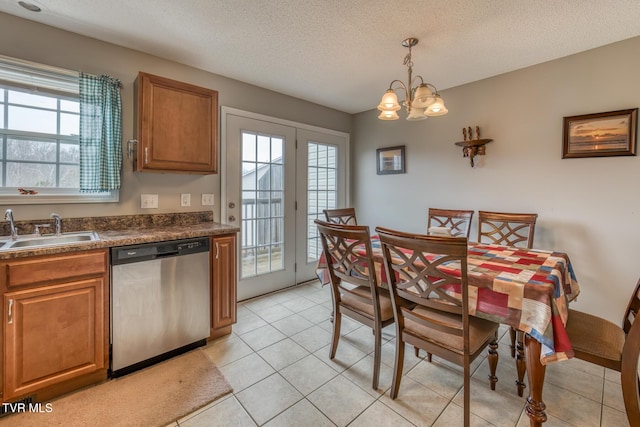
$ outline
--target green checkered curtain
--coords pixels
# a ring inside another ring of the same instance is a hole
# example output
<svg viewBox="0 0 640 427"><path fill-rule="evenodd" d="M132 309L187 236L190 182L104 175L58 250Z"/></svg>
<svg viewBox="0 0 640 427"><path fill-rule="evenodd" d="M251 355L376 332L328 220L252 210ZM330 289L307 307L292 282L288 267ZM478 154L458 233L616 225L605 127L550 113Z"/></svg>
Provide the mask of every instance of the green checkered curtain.
<svg viewBox="0 0 640 427"><path fill-rule="evenodd" d="M80 114L80 122L79 126L80 134L80 192L100 192L120 189L120 175L122 163L122 128L120 86L120 81L107 75L95 76L80 72L79 80Z"/></svg>

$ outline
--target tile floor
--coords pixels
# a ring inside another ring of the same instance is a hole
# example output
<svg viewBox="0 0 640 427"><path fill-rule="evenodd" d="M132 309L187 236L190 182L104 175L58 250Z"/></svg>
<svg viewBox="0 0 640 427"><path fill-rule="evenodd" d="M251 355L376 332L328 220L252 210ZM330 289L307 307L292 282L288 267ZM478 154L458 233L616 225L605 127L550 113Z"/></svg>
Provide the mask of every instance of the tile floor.
<svg viewBox="0 0 640 427"><path fill-rule="evenodd" d="M373 338L370 329L343 317L342 334L335 359L328 358L332 324L328 321L331 311L330 287L311 282L283 291L240 303L238 307L238 320L231 335L209 343L204 351L217 365L234 389L233 393L171 424L172 427L223 426L457 426L462 425L462 376L460 368L434 357L433 364L415 357L411 348L406 351L405 371L397 400L389 399L395 345L393 324L383 330L383 354L379 390L371 389ZM547 405L548 427L629 426L624 412L619 373L575 359L548 365L543 394ZM517 397L515 364L509 353L507 327L501 327L497 391L489 390L487 357L479 357L473 364L471 408L473 426L529 426L529 421L524 411L525 398Z"/></svg>

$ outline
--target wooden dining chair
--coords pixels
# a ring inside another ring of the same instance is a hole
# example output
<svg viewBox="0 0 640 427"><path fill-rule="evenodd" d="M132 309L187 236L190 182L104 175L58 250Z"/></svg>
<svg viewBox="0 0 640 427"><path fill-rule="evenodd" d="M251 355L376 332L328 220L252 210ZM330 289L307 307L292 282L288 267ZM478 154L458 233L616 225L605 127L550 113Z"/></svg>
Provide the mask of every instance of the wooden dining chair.
<svg viewBox="0 0 640 427"><path fill-rule="evenodd" d="M338 224L349 225L357 225L357 220L356 215L355 208L343 208L339 209L327 209L323 210L324 215L325 213L326 222Z"/></svg>
<svg viewBox="0 0 640 427"><path fill-rule="evenodd" d="M479 211L478 220L478 242L495 244L507 246L523 247L531 250L533 243L536 221L538 215L530 213L511 213ZM525 387L524 378L526 371L526 365L524 353L524 334L511 327L509 330L511 345L510 343L511 356L516 358L516 365L518 378L516 382L519 397L523 396L523 392Z"/></svg>
<svg viewBox="0 0 640 427"><path fill-rule="evenodd" d="M333 334L329 358L334 359L339 342L342 314L372 328L375 337L374 350L374 368L372 386L374 390L378 388L381 357L382 328L394 322L393 312L388 291L378 286L372 253L369 228L365 226L333 224L315 220L322 243L324 253L328 267L332 292L333 312Z"/></svg>
<svg viewBox="0 0 640 427"><path fill-rule="evenodd" d="M432 234L428 231L434 227L442 227L450 229L450 235L456 237L460 236L468 238L470 231L472 218L474 214L474 210L455 210L447 209L429 208L427 229L429 234Z"/></svg>
<svg viewBox="0 0 640 427"><path fill-rule="evenodd" d="M640 321L636 321L640 305L640 280L639 280L628 304L621 327L605 319L580 311L569 309L566 330L573 348L575 357L600 366L621 372L621 381L624 403L630 426L640 426L640 404L638 368L638 361L640 354Z"/></svg>
<svg viewBox="0 0 640 427"><path fill-rule="evenodd" d="M393 400L397 397L402 377L405 343L409 344L462 366L464 374L464 425L468 427L470 418L470 363L489 345L490 382L493 390L497 381L495 374L498 360L497 347L497 333L499 324L469 315L469 298L467 268L467 238L416 235L377 227L376 231L380 238L396 324L396 348L393 378L390 395ZM452 275L446 266L451 263L459 265L459 274ZM404 300L417 304L413 308L403 305Z"/></svg>
<svg viewBox="0 0 640 427"><path fill-rule="evenodd" d="M478 220L478 242L509 246L532 248L537 214L523 213L510 213L479 211Z"/></svg>

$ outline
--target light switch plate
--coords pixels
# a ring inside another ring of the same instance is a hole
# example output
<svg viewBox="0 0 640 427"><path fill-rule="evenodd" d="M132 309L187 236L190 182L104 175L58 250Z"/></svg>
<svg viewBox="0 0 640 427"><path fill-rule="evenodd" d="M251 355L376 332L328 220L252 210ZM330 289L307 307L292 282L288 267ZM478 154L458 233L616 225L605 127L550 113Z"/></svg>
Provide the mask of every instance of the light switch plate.
<svg viewBox="0 0 640 427"><path fill-rule="evenodd" d="M158 195L156 194L141 194L141 208L145 209L152 208L158 208Z"/></svg>
<svg viewBox="0 0 640 427"><path fill-rule="evenodd" d="M190 206L191 202L190 201L191 194L189 193L182 193L181 196L181 205L182 207L186 207Z"/></svg>
<svg viewBox="0 0 640 427"><path fill-rule="evenodd" d="M201 204L204 206L213 206L214 204L214 194L207 193L203 193L201 196Z"/></svg>

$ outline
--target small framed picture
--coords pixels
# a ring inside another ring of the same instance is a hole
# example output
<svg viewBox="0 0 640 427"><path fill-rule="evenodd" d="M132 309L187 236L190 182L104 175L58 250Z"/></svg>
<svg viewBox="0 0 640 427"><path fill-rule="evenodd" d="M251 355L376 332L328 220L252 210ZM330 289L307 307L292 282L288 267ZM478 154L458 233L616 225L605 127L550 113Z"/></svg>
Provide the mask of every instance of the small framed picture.
<svg viewBox="0 0 640 427"><path fill-rule="evenodd" d="M562 158L573 158L619 156L636 156L637 109L632 109L567 117L563 117L563 151Z"/></svg>
<svg viewBox="0 0 640 427"><path fill-rule="evenodd" d="M405 146L397 146L395 147L390 147L377 149L376 155L377 165L377 175L394 174L400 174L405 173Z"/></svg>

